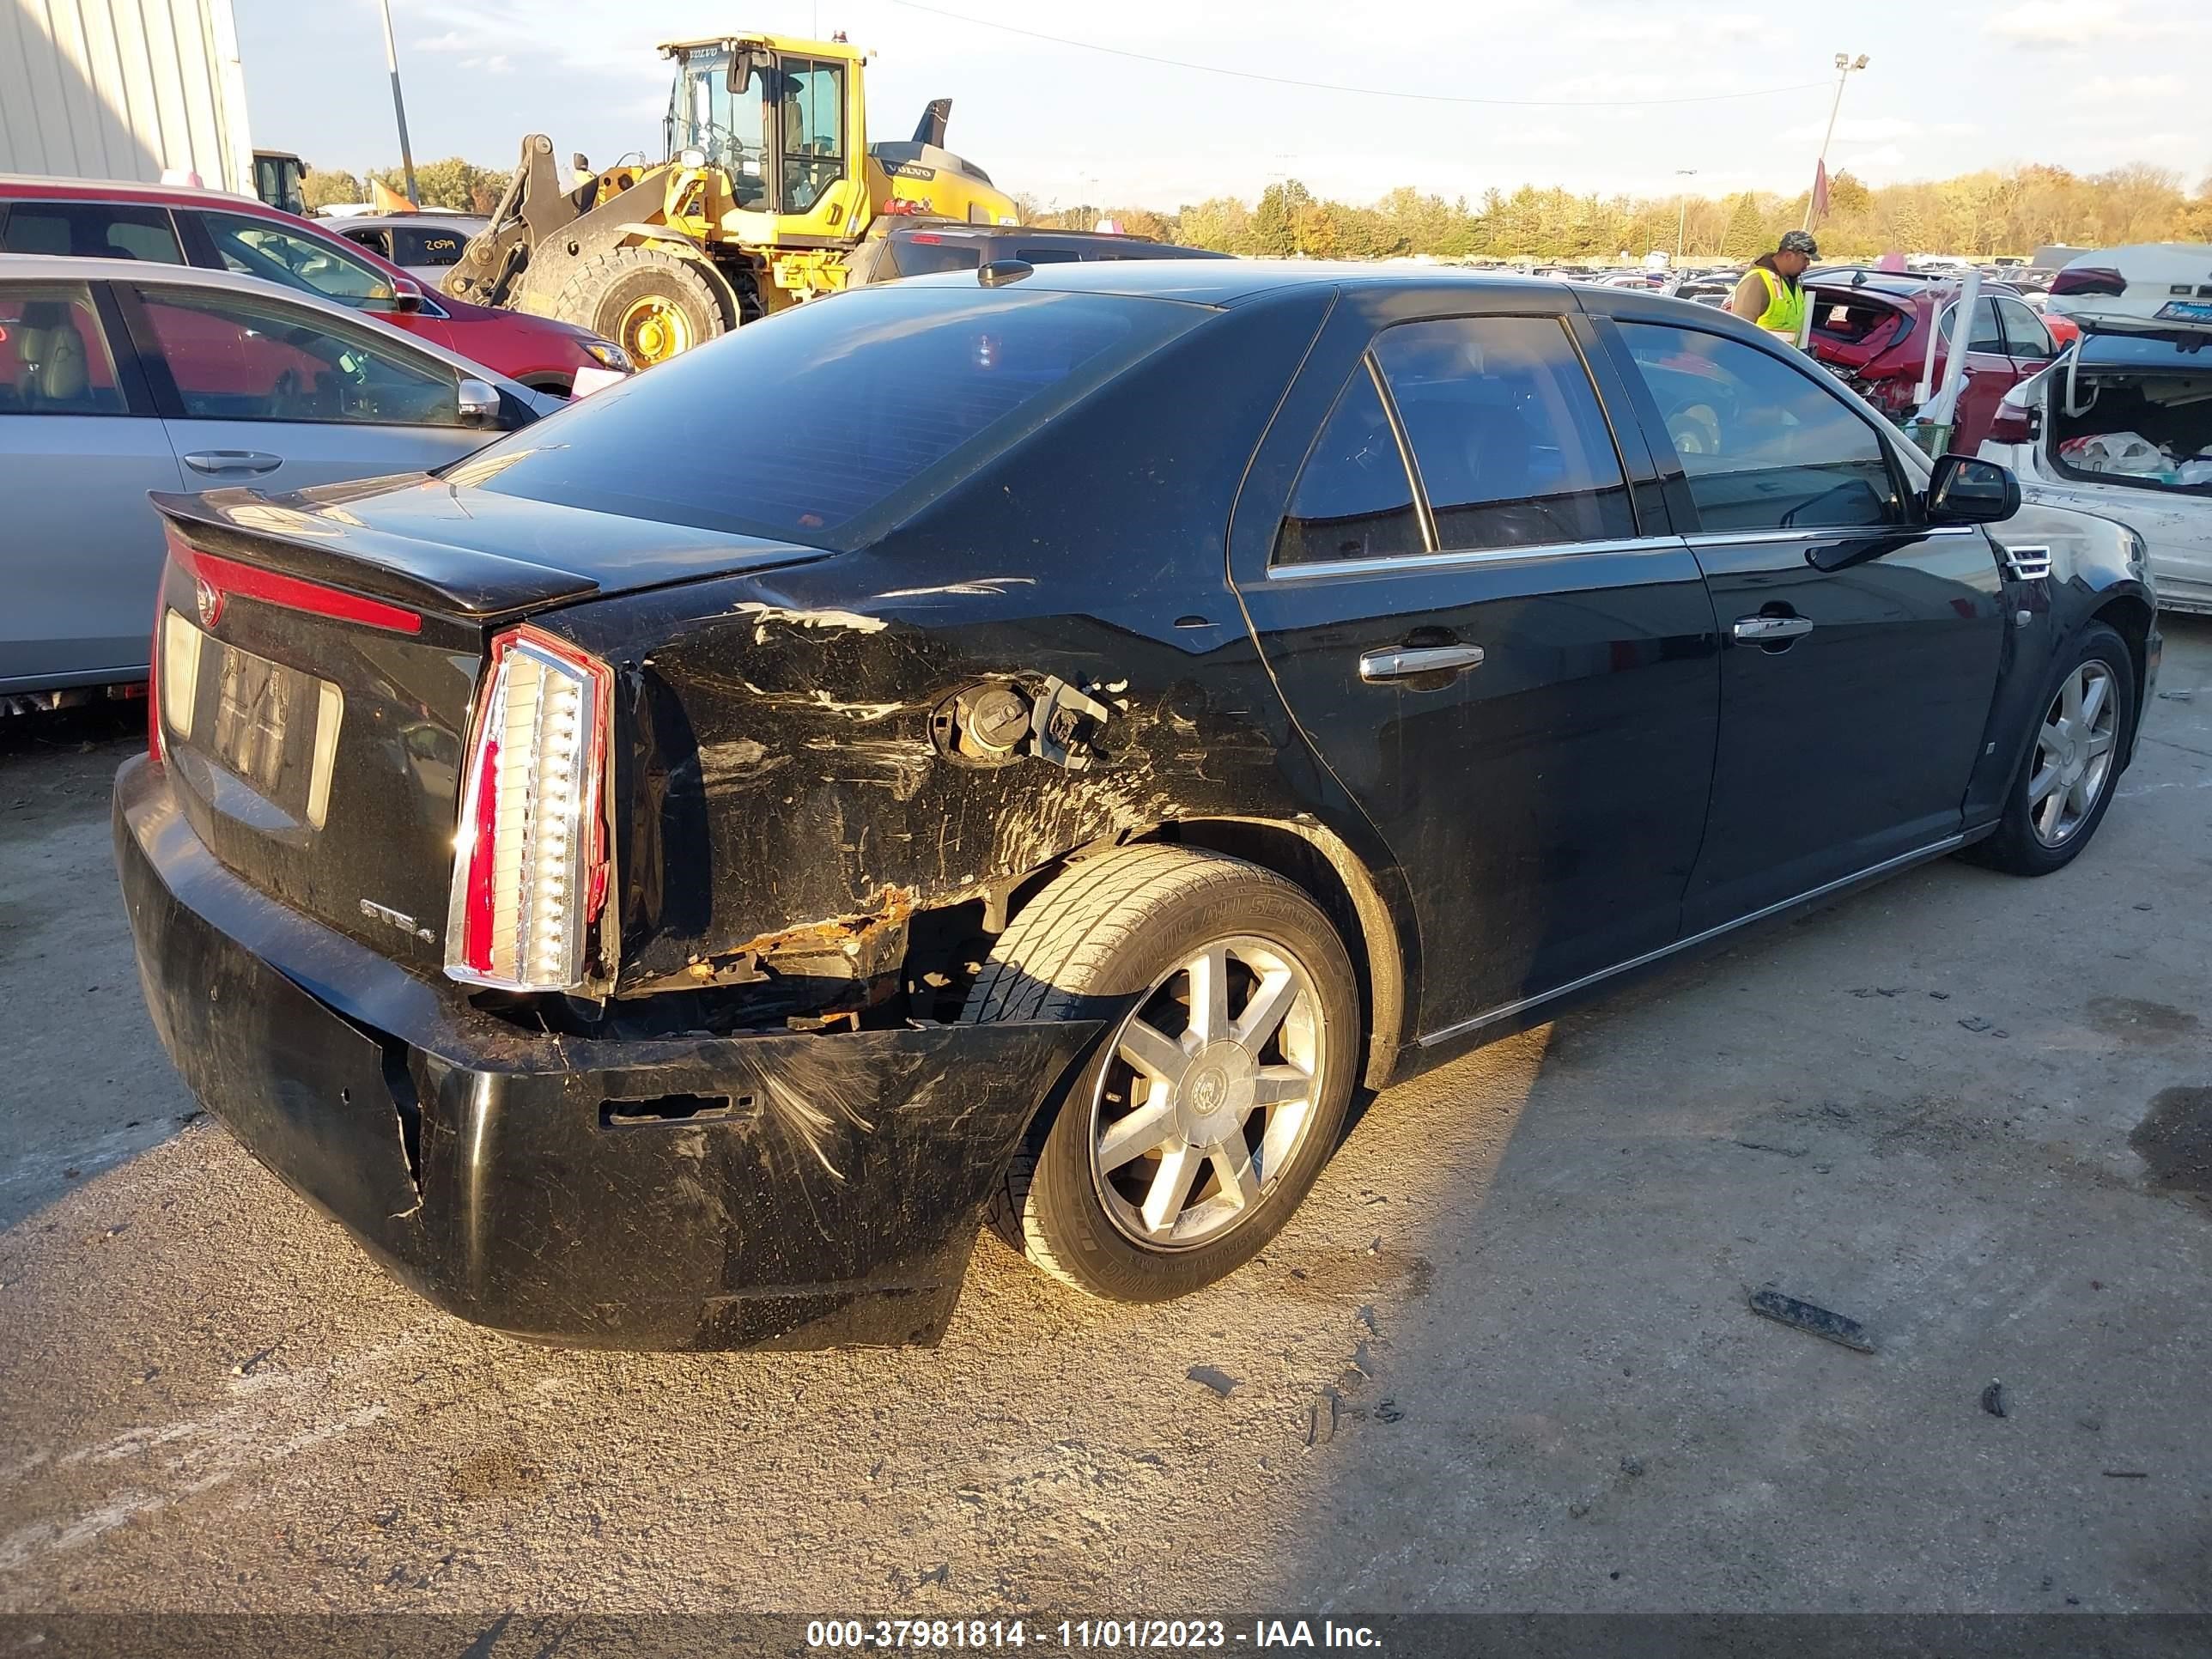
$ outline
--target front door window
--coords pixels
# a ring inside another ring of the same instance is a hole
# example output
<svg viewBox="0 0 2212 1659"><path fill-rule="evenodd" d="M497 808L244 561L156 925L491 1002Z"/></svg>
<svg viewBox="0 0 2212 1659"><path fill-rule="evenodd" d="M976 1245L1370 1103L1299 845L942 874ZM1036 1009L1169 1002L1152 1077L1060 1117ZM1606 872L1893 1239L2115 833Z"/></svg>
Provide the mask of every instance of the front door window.
<svg viewBox="0 0 2212 1659"><path fill-rule="evenodd" d="M1813 377L1749 344L1717 334L1668 325L1632 322L1621 325L1622 337L1659 411L1684 471L1703 528L1711 532L1881 526L1902 522L1907 513L1880 436L1851 407Z"/></svg>

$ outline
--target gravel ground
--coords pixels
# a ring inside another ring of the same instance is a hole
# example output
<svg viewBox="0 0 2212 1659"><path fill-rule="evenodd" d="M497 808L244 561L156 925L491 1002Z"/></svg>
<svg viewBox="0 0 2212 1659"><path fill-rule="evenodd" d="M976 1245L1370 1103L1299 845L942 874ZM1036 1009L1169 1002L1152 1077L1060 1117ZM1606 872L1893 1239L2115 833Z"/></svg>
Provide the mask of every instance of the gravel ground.
<svg viewBox="0 0 2212 1659"><path fill-rule="evenodd" d="M2147 747L2092 852L2061 876L2030 884L1946 861L1692 964L1375 1099L1300 1216L1259 1262L1187 1303L1133 1310L1080 1302L985 1241L951 1336L938 1352L697 1357L554 1352L483 1334L415 1301L198 1114L160 1054L139 1000L107 848L106 781L138 734L128 719L13 723L0 738L0 1610L803 1610L875 1614L1362 1608L2205 1610L2212 1607L2212 627L2175 619ZM1856 1352L1751 1314L1746 1291L1768 1284L1864 1322L1876 1352Z"/></svg>

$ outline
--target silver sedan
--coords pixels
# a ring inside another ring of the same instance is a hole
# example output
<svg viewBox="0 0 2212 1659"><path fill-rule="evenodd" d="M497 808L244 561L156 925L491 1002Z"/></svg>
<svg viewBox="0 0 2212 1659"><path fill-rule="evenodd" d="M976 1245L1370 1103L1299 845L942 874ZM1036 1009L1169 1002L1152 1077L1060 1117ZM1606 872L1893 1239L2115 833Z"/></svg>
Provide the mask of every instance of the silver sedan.
<svg viewBox="0 0 2212 1659"><path fill-rule="evenodd" d="M77 690L143 680L163 536L146 493L246 485L271 491L434 468L561 405L441 348L314 296L230 273L94 259L0 255L0 548L10 584L10 604L0 608L0 695L18 706Z"/></svg>

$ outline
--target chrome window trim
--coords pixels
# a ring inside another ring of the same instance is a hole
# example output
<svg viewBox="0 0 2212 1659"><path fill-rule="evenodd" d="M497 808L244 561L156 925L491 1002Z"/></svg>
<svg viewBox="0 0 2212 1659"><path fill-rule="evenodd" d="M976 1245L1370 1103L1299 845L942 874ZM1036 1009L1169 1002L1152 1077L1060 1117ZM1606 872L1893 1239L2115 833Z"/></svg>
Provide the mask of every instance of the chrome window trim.
<svg viewBox="0 0 2212 1659"><path fill-rule="evenodd" d="M1417 1047L1431 1047L1512 1017L1534 1007L1593 986L1614 976L1651 963L1866 881L1944 854L1965 844L1968 837L1963 833L1951 836L1795 896L1547 991L1483 1012L1416 1039Z"/></svg>
<svg viewBox="0 0 2212 1659"><path fill-rule="evenodd" d="M1870 538L1888 535L1906 535L1915 539L1962 538L1980 535L1981 527L1973 524L1916 526L1902 524L1889 526L1837 526L1807 530L1788 529L1692 532L1684 538L1692 546L1725 546L1793 542L1805 544Z"/></svg>
<svg viewBox="0 0 2212 1659"><path fill-rule="evenodd" d="M1681 537L1671 534L1612 540L1534 544L1524 547L1434 551L1425 554L1315 562L1268 567L1266 579L1272 582L1438 570L1510 562L1587 555L1667 550L1681 550L1686 544Z"/></svg>

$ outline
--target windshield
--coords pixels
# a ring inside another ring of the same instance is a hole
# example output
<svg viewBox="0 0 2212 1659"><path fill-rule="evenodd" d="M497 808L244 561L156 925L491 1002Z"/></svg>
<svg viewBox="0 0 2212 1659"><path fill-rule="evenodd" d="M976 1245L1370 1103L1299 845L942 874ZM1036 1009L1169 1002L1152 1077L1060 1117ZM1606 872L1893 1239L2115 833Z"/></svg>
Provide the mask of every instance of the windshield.
<svg viewBox="0 0 2212 1659"><path fill-rule="evenodd" d="M764 200L763 112L756 80L733 95L727 85L731 53L720 50L694 52L684 57L673 89L667 123L669 155L672 160L688 149L700 152L708 165L722 169L731 176L741 206L757 206Z"/></svg>
<svg viewBox="0 0 2212 1659"><path fill-rule="evenodd" d="M1127 367L1207 317L1204 307L1126 296L1042 292L1016 295L933 285L871 288L763 319L580 402L469 459L452 477L501 494L623 515L846 550L865 544Z"/></svg>

